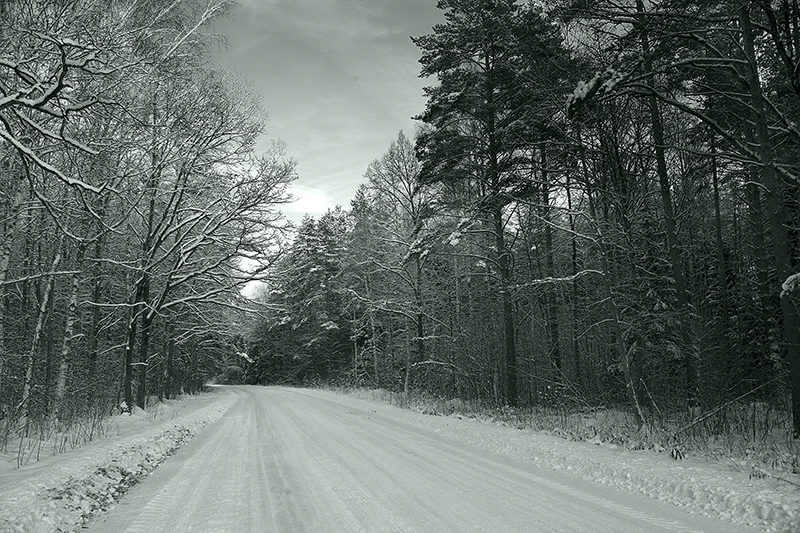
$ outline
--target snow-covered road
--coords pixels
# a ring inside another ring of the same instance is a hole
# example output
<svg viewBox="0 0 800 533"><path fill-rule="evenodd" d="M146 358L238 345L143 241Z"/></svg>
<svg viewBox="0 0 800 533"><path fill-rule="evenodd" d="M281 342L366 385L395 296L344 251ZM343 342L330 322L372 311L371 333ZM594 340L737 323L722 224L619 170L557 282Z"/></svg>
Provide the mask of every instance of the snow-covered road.
<svg viewBox="0 0 800 533"><path fill-rule="evenodd" d="M231 532L458 532L475 531L498 532L722 532L753 531L739 526L689 514L672 505L581 480L564 473L471 446L404 423L368 403L328 393L282 388L234 387L239 400L221 419L207 428L124 498L117 507L89 527L89 532L182 532L186 531Z"/></svg>

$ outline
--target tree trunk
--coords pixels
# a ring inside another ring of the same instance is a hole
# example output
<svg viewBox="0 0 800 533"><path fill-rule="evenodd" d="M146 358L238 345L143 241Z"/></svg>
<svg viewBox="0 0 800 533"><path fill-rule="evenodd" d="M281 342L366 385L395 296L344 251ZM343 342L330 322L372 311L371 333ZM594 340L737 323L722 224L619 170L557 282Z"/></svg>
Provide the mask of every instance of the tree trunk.
<svg viewBox="0 0 800 533"><path fill-rule="evenodd" d="M726 259L725 259L720 200L718 172L716 155L712 155L712 180L715 212L714 223L716 247L720 309L721 314L719 331L721 342L722 356L727 368L726 375L730 378L733 374L734 367L733 354L730 331L730 317ZM711 143L713 152L715 153L714 135L712 132Z"/></svg>
<svg viewBox="0 0 800 533"><path fill-rule="evenodd" d="M370 339L371 353L373 365L374 383L376 387L380 387L379 348L378 350L377 328L375 316L375 310L372 303L373 297L372 283L368 274L365 280L365 286L367 293L367 297L370 302L370 306L367 312L369 317L370 333Z"/></svg>
<svg viewBox="0 0 800 533"><path fill-rule="evenodd" d="M139 361L137 375L137 404L141 409L145 409L146 405L147 383L147 375L149 364L148 358L149 351L150 335L152 323L152 317L151 319L145 311L142 316L142 322L140 338L139 353Z"/></svg>
<svg viewBox="0 0 800 533"><path fill-rule="evenodd" d="M747 219L750 229L750 244L753 254L757 287L758 305L759 333L765 343L770 323L774 315L770 296L771 290L769 276L770 264L767 256L761 194L760 191L758 170L754 165L749 168L750 182L745 185L744 189L747 206ZM756 349L760 351L762 346L758 345Z"/></svg>
<svg viewBox="0 0 800 533"><path fill-rule="evenodd" d="M414 289L415 303L417 307L417 312L415 321L416 333L416 357L417 361L425 361L425 352L424 315L422 311L422 291L421 287L422 265L418 253L415 258L415 270Z"/></svg>
<svg viewBox="0 0 800 533"><path fill-rule="evenodd" d="M653 69L643 0L636 0L644 67L648 86L652 89L648 99L654 145L667 241L672 273L675 285L677 311L680 315L682 337L686 380L687 398L691 406L699 399L698 364L691 337L689 301L681 255L678 244L676 223L665 154L664 126L653 85Z"/></svg>
<svg viewBox="0 0 800 533"><path fill-rule="evenodd" d="M31 396L33 375L36 358L42 338L45 323L48 317L47 312L55 281L55 276L53 273L57 270L62 258L62 252L63 236L61 236L55 254L42 298L40 302L39 311L36 325L28 354L22 397L20 403L21 422L25 424L29 411L29 405Z"/></svg>
<svg viewBox="0 0 800 533"><path fill-rule="evenodd" d="M593 186L585 160L586 156L585 151L581 145L583 151L581 168L586 186L590 215L596 226L597 244L604 273L603 278L603 292L608 303L613 332L613 342L619 363L622 367L626 390L626 396L639 431L646 429L647 420L638 399L632 373L629 350L626 345L621 319L621 312L613 291L611 266L608 253L600 223L597 219L597 213L593 195Z"/></svg>
<svg viewBox="0 0 800 533"><path fill-rule="evenodd" d="M67 310L66 321L57 377L53 411L52 415L54 419L58 419L63 406L67 388L67 379L70 363L72 342L74 339L74 328L77 317L77 307L79 291L80 273L82 270L84 251L84 246L79 244L76 260L75 268L76 272L71 277L71 283L70 296Z"/></svg>
<svg viewBox="0 0 800 533"><path fill-rule="evenodd" d="M3 385L5 374L5 361L6 357L5 338L5 282L8 275L11 252L19 221L21 217L19 216L24 200L23 188L15 180L15 183L19 188L13 196L13 200L4 224L3 241L0 251L0 390L3 390ZM2 401L2 397L0 397L0 404Z"/></svg>
<svg viewBox="0 0 800 533"><path fill-rule="evenodd" d="M376 387L380 387L381 380L380 379L379 351L377 335L377 329L375 317L375 311L370 306L369 313L370 330L372 350L372 355L374 370L374 379Z"/></svg>
<svg viewBox="0 0 800 533"><path fill-rule="evenodd" d="M127 334L124 358L124 371L123 384L125 409L132 413L134 405L134 401L132 385L133 377L133 353L135 345L137 333L137 324L142 307L141 300L141 278L137 281L135 294L128 310L128 317Z"/></svg>
<svg viewBox="0 0 800 533"><path fill-rule="evenodd" d="M545 258L546 276L551 278L555 277L552 229L550 222L550 193L549 174L547 168L546 145L542 145L540 152L541 173L542 181L542 198L541 217L544 223L545 245ZM555 284L545 285L545 294L547 322L546 329L548 334L549 356L556 369L556 381L561 381L562 362L561 357L559 323Z"/></svg>
<svg viewBox="0 0 800 533"><path fill-rule="evenodd" d="M139 350L138 378L136 400L140 408L145 409L147 370L147 353L149 349L149 342L150 326L153 320L152 311L149 307L150 273L148 269L155 253L153 249L153 232L156 204L156 188L161 178L161 157L158 144L159 138L157 126L159 119L157 99L157 93L154 87L152 98L152 124L151 171L146 183L146 188L149 194L148 199L148 207L144 236L142 243L140 265L141 271L136 290L138 306L137 311L141 314L142 328ZM135 341L135 322L138 317L133 315L133 341ZM129 345L131 352L128 354L132 360L133 343L129 338Z"/></svg>
<svg viewBox="0 0 800 533"><path fill-rule="evenodd" d="M197 353L196 345L192 344L190 356L191 366L191 372L190 376L189 381L191 385L190 389L190 393L193 394L200 390L200 381L198 369L198 359L199 357Z"/></svg>
<svg viewBox="0 0 800 533"><path fill-rule="evenodd" d="M578 390L582 392L582 384L581 361L579 348L577 331L578 325L577 311L578 305L578 280L574 278L571 285L571 304L570 308L571 314L571 319L573 362L573 380ZM571 234L571 272L574 277L578 271L577 252L577 241L575 219L573 212L573 207L571 186L570 179L570 173L566 172L566 191L567 203L569 214L569 223Z"/></svg>
<svg viewBox="0 0 800 533"><path fill-rule="evenodd" d="M513 307L511 292L511 272L509 252L506 247L505 241L502 208L496 207L493 212L494 232L498 258L497 262L500 275L502 310L502 317L504 340L505 366L505 399L511 407L516 405L518 393L517 386L517 371Z"/></svg>
<svg viewBox="0 0 800 533"><path fill-rule="evenodd" d="M105 195L100 206L97 210L98 218L96 222L97 231L94 242L92 276L92 298L91 321L87 367L87 404L91 406L98 388L96 381L96 369L100 346L101 320L101 309L103 266L102 259L104 252L106 229L103 223L109 200L110 195Z"/></svg>
<svg viewBox="0 0 800 533"><path fill-rule="evenodd" d="M410 334L404 336L406 340L405 345L406 358L405 356L406 363L405 367L404 388L404 393L408 395L411 388L411 379L412 357L411 343ZM391 326L389 331L390 337L390 342L393 342L392 337L392 329ZM408 330L408 317L406 319L407 328Z"/></svg>
<svg viewBox="0 0 800 533"><path fill-rule="evenodd" d="M99 236L95 243L94 256L95 264L93 270L91 323L89 343L89 349L87 365L87 403L90 407L94 400L97 389L96 378L96 371L97 361L99 354L99 340L101 327L100 320L100 302L102 294L102 265L99 260L103 251L102 238Z"/></svg>
<svg viewBox="0 0 800 533"><path fill-rule="evenodd" d="M175 345L174 334L175 330L174 325L170 324L169 323L167 337L168 335L167 366L167 374L165 388L167 400L168 399L172 398L174 394L174 361Z"/></svg>
<svg viewBox="0 0 800 533"><path fill-rule="evenodd" d="M141 318L141 329L139 349L139 360L137 376L137 404L141 409L145 409L146 405L147 379L147 372L149 364L149 351L150 333L154 315L152 310L149 308L150 300L149 293L150 283L149 276L146 277L142 291L142 299L144 306Z"/></svg>
<svg viewBox="0 0 800 533"><path fill-rule="evenodd" d="M357 329L357 316L355 306L352 312L352 349L353 353L352 364L352 386L359 387L358 364L359 353L358 348L358 335L360 327Z"/></svg>
<svg viewBox="0 0 800 533"><path fill-rule="evenodd" d="M762 182L764 186L768 220L771 231L776 270L781 283L794 273L792 269L789 238L784 222L786 218L786 209L782 198L780 183L775 169L774 157L765 116L766 109L757 68L753 30L749 12L749 4L745 3L740 7L739 14L744 50L748 64L747 74L760 162ZM783 291L780 298L789 369L794 438L800 438L800 320L797 307L793 303L789 292Z"/></svg>
<svg viewBox="0 0 800 533"><path fill-rule="evenodd" d="M639 431L647 431L647 421L637 395L630 357L630 351L625 340L622 326L621 313L613 291L611 279L611 271L602 234L600 234L598 239L604 271L604 280L603 287L610 311L615 339L615 345L618 359L622 367L627 396Z"/></svg>
<svg viewBox="0 0 800 533"><path fill-rule="evenodd" d="M50 413L52 406L52 397L51 393L54 337L54 328L50 323L50 317L54 315L55 301L55 297L52 296L53 288L49 301L44 326L42 343L44 354L44 368L45 372L42 397L46 403L46 412ZM63 245L61 245L62 254L63 256Z"/></svg>

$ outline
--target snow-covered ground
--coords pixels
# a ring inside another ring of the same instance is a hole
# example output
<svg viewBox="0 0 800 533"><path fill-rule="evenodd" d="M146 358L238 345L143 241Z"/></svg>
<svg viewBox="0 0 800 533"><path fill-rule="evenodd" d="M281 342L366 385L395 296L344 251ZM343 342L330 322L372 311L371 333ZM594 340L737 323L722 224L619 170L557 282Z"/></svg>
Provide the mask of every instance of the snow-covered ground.
<svg viewBox="0 0 800 533"><path fill-rule="evenodd" d="M794 533L800 532L800 486L796 475L788 482L770 477L753 476L753 470L744 469L738 464L689 457L682 460L675 460L667 453L657 453L651 450L628 450L596 438L588 443L571 442L555 436L510 427L506 424L475 417L470 418L457 414L437 416L393 408L390 412L399 421L429 430L451 439L471 444L482 449L530 461L541 467L563 471L580 478L671 503L690 512L759 528L764 531ZM373 395L367 391L354 391L347 396L367 401Z"/></svg>
<svg viewBox="0 0 800 533"><path fill-rule="evenodd" d="M221 416L237 399L231 391L216 391L216 393L182 398L155 406L150 413L139 410L132 415L119 415L109 421L108 438L69 452L46 458L18 469L10 469L11 465L16 464L16 454L2 457L0 473L0 532L42 532L78 530L95 514L113 505L129 487L137 483L201 429Z"/></svg>
<svg viewBox="0 0 800 533"><path fill-rule="evenodd" d="M118 437L0 475L0 531L77 531L91 518L89 532L228 531L345 531L454 531L531 531L612 533L620 531L729 533L751 531L800 532L800 488L774 479L751 479L748 472L690 458L679 462L662 453L623 450L603 442L577 443L484 420L452 416L432 416L372 401L326 391L233 386L193 401L201 402L172 420L161 420ZM197 436L150 475L151 471L196 432ZM218 422L201 432L200 428L221 417Z"/></svg>

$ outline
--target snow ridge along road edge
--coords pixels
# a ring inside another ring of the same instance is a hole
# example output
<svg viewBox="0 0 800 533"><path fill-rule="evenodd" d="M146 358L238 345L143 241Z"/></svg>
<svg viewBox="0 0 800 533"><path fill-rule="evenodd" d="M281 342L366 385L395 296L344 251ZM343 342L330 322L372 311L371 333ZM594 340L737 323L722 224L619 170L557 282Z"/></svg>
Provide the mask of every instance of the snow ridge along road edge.
<svg viewBox="0 0 800 533"><path fill-rule="evenodd" d="M800 493L797 486L773 479L748 478L748 473L721 463L717 464L701 458L676 461L663 454L597 445L592 442L576 442L532 430L521 430L511 425L460 415L433 416L410 409L402 409L385 402L364 398L364 392L333 392L321 393L309 390L304 393L332 399L337 394L349 405L358 402L366 409L377 409L378 413L410 425L433 432L443 437L502 455L532 463L542 468L564 472L571 476L656 500L664 501L695 514L756 528L770 533L800 533Z"/></svg>
<svg viewBox="0 0 800 533"><path fill-rule="evenodd" d="M238 396L229 391L214 392L220 397L211 404L124 440L112 443L98 442L64 456L56 468L47 468L38 474L22 478L20 482L0 487L0 532L15 532L28 533L52 531L79 531L96 513L104 511L118 501L127 490L140 481L205 427L221 418L238 400Z"/></svg>

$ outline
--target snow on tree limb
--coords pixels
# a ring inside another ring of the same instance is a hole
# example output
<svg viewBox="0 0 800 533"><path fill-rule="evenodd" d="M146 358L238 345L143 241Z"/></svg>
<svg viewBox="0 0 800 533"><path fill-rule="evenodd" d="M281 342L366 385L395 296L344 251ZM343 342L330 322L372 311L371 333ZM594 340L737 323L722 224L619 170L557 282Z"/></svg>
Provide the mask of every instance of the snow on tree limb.
<svg viewBox="0 0 800 533"><path fill-rule="evenodd" d="M73 187L79 188L89 192L99 194L104 191L106 185L98 186L94 186L81 180L71 178L67 176L54 166L38 157L30 148L24 145L8 132L8 129L0 129L0 137L8 142L22 155L44 170L54 175L61 181Z"/></svg>
<svg viewBox="0 0 800 533"><path fill-rule="evenodd" d="M785 296L790 296L800 289L800 273L797 273L790 276L782 283L782 287L781 298Z"/></svg>
<svg viewBox="0 0 800 533"><path fill-rule="evenodd" d="M599 270L591 269L586 269L580 271L573 275L562 277L547 277L531 281L511 287L511 289L518 290L534 286L562 283L569 283L574 282L583 277L590 274L595 274L601 276L605 276L605 273Z"/></svg>

